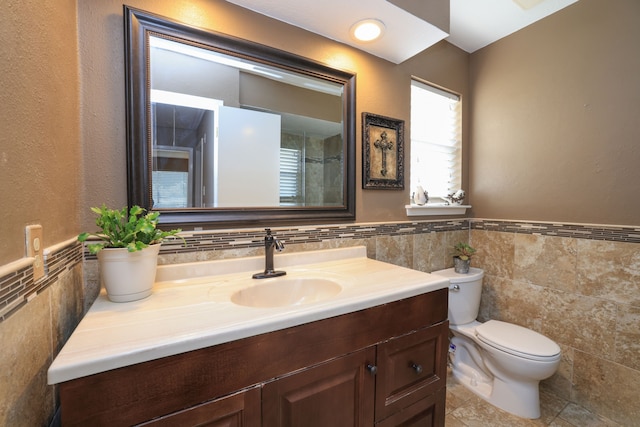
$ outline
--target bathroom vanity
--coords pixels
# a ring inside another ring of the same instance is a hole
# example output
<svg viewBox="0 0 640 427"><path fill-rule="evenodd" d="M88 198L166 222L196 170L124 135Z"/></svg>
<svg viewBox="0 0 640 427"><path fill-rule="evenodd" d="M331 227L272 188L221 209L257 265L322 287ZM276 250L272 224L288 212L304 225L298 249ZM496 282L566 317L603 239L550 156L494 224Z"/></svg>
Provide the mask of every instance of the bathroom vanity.
<svg viewBox="0 0 640 427"><path fill-rule="evenodd" d="M63 425L124 425L303 426L307 427L348 426L444 425L448 328L447 313L447 279L366 258L364 247L323 251L277 255L277 268L288 271L286 276L263 281L251 279L251 273L264 268L260 257L159 267L154 295L142 301L122 304L112 303L101 295L49 369L49 383L59 385ZM281 284L289 295L314 287L296 301L252 292L253 288ZM325 293L325 281L340 287Z"/></svg>

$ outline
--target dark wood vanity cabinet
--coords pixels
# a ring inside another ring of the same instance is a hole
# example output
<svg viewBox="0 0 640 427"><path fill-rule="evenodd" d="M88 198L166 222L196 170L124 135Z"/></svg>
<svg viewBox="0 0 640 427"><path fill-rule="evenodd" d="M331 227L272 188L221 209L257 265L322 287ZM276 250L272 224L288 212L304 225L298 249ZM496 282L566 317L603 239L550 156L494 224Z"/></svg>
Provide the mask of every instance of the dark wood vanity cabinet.
<svg viewBox="0 0 640 427"><path fill-rule="evenodd" d="M347 314L181 354L117 369L59 384L63 426L85 425L220 426L310 427L393 426L444 426L447 340L448 336L447 307L447 289L436 291Z"/></svg>

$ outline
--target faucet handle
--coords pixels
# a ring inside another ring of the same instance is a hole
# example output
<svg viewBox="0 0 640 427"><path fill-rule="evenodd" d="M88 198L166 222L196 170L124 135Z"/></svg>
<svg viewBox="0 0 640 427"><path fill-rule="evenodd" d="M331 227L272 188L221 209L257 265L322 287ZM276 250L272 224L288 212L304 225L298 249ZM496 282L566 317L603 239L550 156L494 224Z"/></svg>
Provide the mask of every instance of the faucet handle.
<svg viewBox="0 0 640 427"><path fill-rule="evenodd" d="M277 251L281 251L284 250L284 243L278 239L274 239L275 248Z"/></svg>

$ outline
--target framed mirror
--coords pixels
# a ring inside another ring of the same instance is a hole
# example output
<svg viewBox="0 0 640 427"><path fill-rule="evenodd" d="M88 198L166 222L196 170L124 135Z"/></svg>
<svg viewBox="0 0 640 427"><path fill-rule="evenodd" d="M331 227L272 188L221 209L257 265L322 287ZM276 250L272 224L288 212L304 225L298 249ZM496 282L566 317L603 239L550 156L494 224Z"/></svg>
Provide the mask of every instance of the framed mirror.
<svg viewBox="0 0 640 427"><path fill-rule="evenodd" d="M127 160L128 204L161 211L161 222L186 226L253 225L262 223L340 221L355 219L355 75L273 48L192 26L125 6L125 40L127 119Z"/></svg>

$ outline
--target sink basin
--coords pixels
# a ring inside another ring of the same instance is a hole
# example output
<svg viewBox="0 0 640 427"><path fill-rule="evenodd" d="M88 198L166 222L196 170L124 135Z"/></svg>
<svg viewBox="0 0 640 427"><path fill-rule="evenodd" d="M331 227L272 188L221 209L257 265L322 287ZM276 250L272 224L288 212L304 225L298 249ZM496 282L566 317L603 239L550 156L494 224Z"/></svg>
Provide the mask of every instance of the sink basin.
<svg viewBox="0 0 640 427"><path fill-rule="evenodd" d="M312 303L329 298L339 293L343 289L339 284L331 280L319 278L294 278L280 277L282 278L266 279L264 283L258 283L253 286L242 289L232 294L231 300L234 304L252 307L277 307L299 305Z"/></svg>

